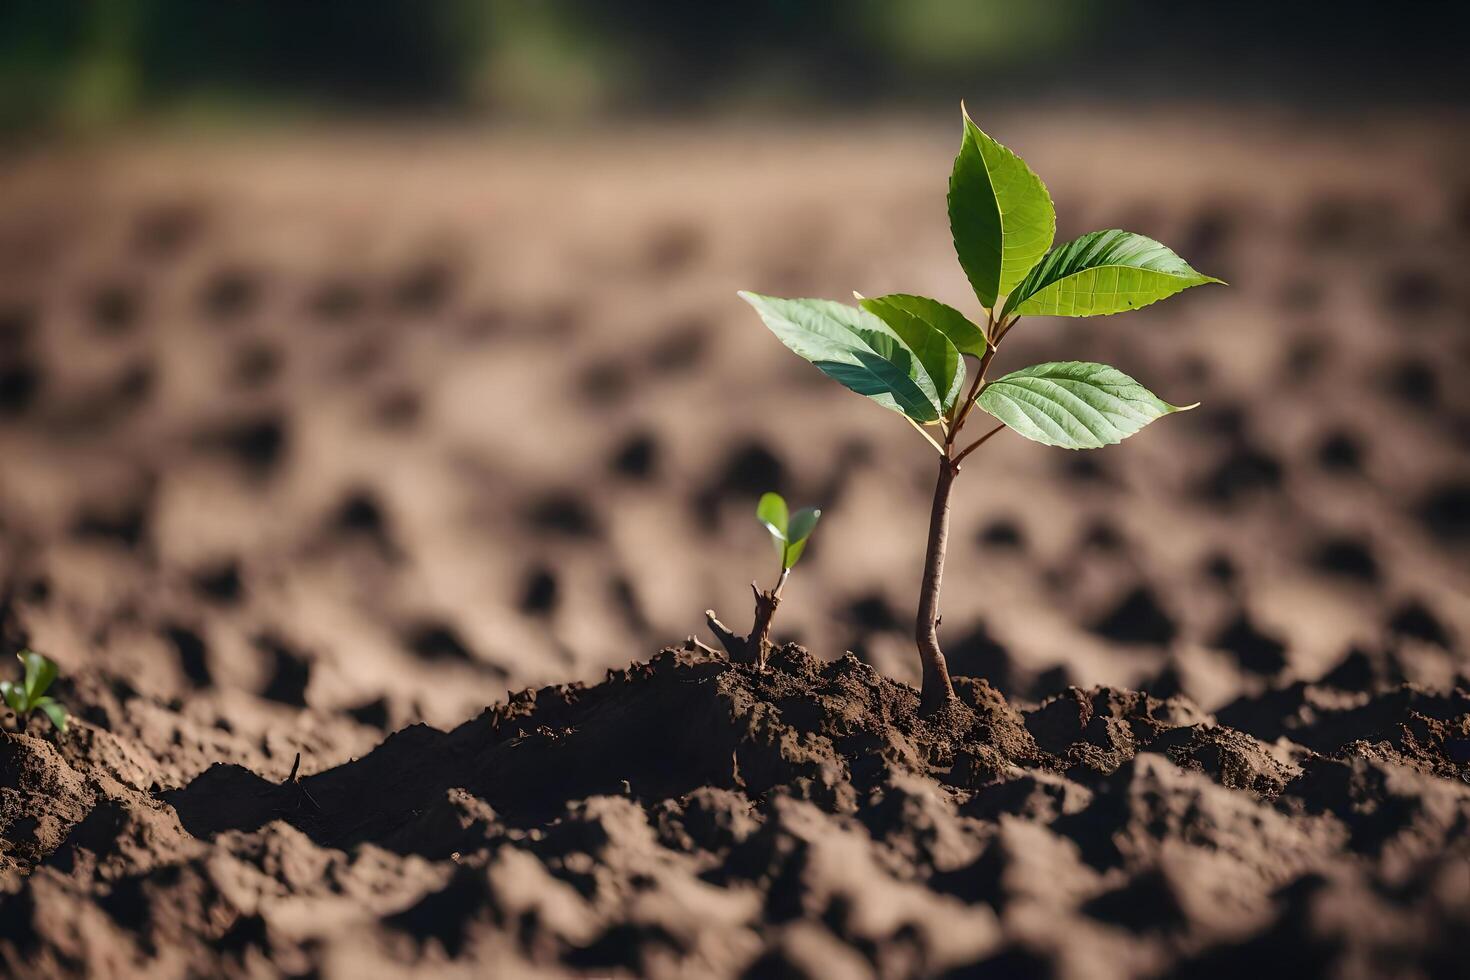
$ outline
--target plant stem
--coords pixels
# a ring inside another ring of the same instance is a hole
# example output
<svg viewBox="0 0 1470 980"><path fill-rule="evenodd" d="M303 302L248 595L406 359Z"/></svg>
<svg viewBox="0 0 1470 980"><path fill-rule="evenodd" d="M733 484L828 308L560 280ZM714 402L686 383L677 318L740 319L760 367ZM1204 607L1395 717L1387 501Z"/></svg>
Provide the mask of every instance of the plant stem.
<svg viewBox="0 0 1470 980"><path fill-rule="evenodd" d="M958 464L946 456L941 456L931 515L926 557L916 620L916 641L922 666L921 712L928 714L941 710L952 702L955 697L945 658L940 648L938 637L940 591L949 525L951 488L958 471Z"/></svg>
<svg viewBox="0 0 1470 980"><path fill-rule="evenodd" d="M772 590L772 594L779 599L790 572L790 568L783 565L782 569L780 573L776 587Z"/></svg>
<svg viewBox="0 0 1470 980"><path fill-rule="evenodd" d="M789 568L783 567L776 585L772 590L761 591L753 581L752 588L755 599L754 621L747 643L749 653L755 660L759 669L764 669L772 645L769 637L774 616L781 599L781 593L789 575Z"/></svg>
<svg viewBox="0 0 1470 980"><path fill-rule="evenodd" d="M940 711L956 700L946 661L939 644L938 631L940 620L939 601L949 524L951 490L962 460L999 432L1005 425L997 425L956 455L954 451L955 439L968 417L985 385L986 373L1001 340L1017 318L996 322L992 311L987 311L986 347L964 400L947 431L944 446L940 450L940 466L931 513L925 564L916 619L915 636L922 667L921 713L930 714Z"/></svg>
<svg viewBox="0 0 1470 980"><path fill-rule="evenodd" d="M977 398L984 385L986 372L997 350L998 339L988 339L986 349L979 363L963 405L950 429L946 443L947 446L952 445L955 437L973 409Z"/></svg>
<svg viewBox="0 0 1470 980"><path fill-rule="evenodd" d="M1004 423L1001 423L990 430L954 457L954 462L957 466L963 459L1005 428Z"/></svg>

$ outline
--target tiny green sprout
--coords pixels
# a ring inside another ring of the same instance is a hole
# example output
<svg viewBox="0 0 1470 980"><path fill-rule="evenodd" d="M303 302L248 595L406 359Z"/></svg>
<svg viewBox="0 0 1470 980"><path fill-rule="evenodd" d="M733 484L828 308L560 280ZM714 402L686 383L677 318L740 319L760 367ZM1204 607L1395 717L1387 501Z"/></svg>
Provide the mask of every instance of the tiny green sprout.
<svg viewBox="0 0 1470 980"><path fill-rule="evenodd" d="M799 560L821 514L819 509L808 507L789 515L787 503L781 495L768 491L760 498L757 508L757 517L771 535L782 564L782 579Z"/></svg>
<svg viewBox="0 0 1470 980"><path fill-rule="evenodd" d="M1023 317L1111 315L1141 308L1195 286L1221 281L1198 272L1166 246L1142 235L1117 229L1095 231L1053 248L1057 217L1046 186L1018 155L979 129L962 107L962 143L951 172L947 199L951 232L958 261L978 300L984 316L975 320L942 302L916 295L857 296L857 307L823 299L787 299L741 292L769 329L786 347L844 386L903 416L940 456L914 636L922 668L921 706L927 714L949 708L956 699L938 637L940 588L949 524L951 486L964 459L1005 428L1043 445L1081 450L1116 444L1159 418L1194 407L1167 403L1118 369L1099 363L1064 361L1032 365L992 379L986 375L1003 341ZM998 423L968 443L957 438L977 407ZM790 525L779 543L785 564L797 538Z"/></svg>
<svg viewBox="0 0 1470 980"><path fill-rule="evenodd" d="M761 590L755 582L750 583L755 599L754 622L750 633L744 637L736 635L722 624L711 610L706 612L709 626L733 659L755 662L763 670L771 647L770 636L771 626L786 582L792 569L804 553L807 543L821 515L820 509L806 507L791 513L785 500L779 493L767 492L759 499L755 516L770 534L782 566L776 584L771 590Z"/></svg>
<svg viewBox="0 0 1470 980"><path fill-rule="evenodd" d="M22 682L0 681L0 695L8 707L16 714L18 727L24 732L30 715L39 710L47 716L56 730L64 733L67 729L67 712L60 702L45 693L57 677L58 669L54 662L36 652L22 651L16 655L24 666L24 678Z"/></svg>

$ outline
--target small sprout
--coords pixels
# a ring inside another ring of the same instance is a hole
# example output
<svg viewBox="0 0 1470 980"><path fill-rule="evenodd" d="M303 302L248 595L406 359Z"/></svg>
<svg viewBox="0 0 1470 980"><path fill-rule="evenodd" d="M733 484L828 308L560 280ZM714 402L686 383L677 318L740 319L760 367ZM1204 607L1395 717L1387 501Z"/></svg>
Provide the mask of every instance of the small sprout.
<svg viewBox="0 0 1470 980"><path fill-rule="evenodd" d="M1094 317L1128 312L1218 279L1198 272L1165 245L1139 234L1117 229L1098 230L1053 248L1057 217L1047 187L1020 157L979 129L962 108L962 142L950 176L947 201L956 257L973 289L984 317L975 319L937 300L902 293L870 298L857 294L857 307L822 299L788 299L741 292L777 339L828 377L900 415L925 438L940 458L914 638L922 666L922 706L926 713L946 709L956 700L939 640L939 596L949 525L951 485L967 457L1004 429L1041 444L1079 451L1117 444L1158 419L1195 406L1170 404L1118 369L1099 363L1067 361L1036 364L992 378L988 371L1002 343L1023 317ZM801 554L796 517L787 525L762 516L778 539L785 569ZM967 422L984 414L994 417L995 426L972 440L958 438Z"/></svg>
<svg viewBox="0 0 1470 980"><path fill-rule="evenodd" d="M756 516L770 534L781 562L781 570L775 587L769 590L761 590L754 581L751 586L755 599L754 622L750 633L744 637L734 634L717 619L713 611L707 611L706 615L711 629L733 659L755 662L760 669L764 668L771 646L770 638L771 625L790 571L799 560L821 515L820 509L807 507L790 514L786 500L777 493L769 492L762 495L757 505Z"/></svg>
<svg viewBox="0 0 1470 980"><path fill-rule="evenodd" d="M22 651L15 655L25 666L24 680L18 684L8 680L0 682L0 694L6 705L16 714L18 725L22 731L26 728L29 716L38 709L48 717L56 731L64 733L67 729L67 712L60 702L45 693L57 677L58 669L54 662L36 652Z"/></svg>
<svg viewBox="0 0 1470 980"><path fill-rule="evenodd" d="M757 517L770 533L781 560L783 573L789 571L799 560L821 514L819 509L806 507L789 516L787 502L778 493L768 492L761 497L757 507Z"/></svg>

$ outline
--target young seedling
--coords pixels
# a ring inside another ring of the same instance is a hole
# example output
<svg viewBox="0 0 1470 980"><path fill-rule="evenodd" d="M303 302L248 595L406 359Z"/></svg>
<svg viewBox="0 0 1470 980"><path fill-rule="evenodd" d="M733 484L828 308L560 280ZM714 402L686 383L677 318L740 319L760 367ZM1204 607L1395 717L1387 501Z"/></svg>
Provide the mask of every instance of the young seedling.
<svg viewBox="0 0 1470 980"><path fill-rule="evenodd" d="M1167 404L1121 371L1103 364L1073 361L1037 364L991 379L986 375L1001 343L1024 316L1104 316L1143 307L1190 287L1221 281L1196 271L1170 249L1142 235L1114 229L1093 232L1054 248L1055 212L1045 185L1017 155L981 131L962 108L963 140L949 183L948 212L957 258L983 308L983 326L939 301L906 293L859 299L857 308L823 299L785 299L740 292L782 343L839 383L904 416L940 456L914 634L922 667L921 705L927 714L949 707L955 696L938 638L940 590L949 524L951 487L964 460L1005 427L1044 445L1087 450L1117 443L1159 417L1193 407ZM998 422L969 443L959 438L977 406Z"/></svg>
<svg viewBox="0 0 1470 980"><path fill-rule="evenodd" d="M748 636L742 637L734 634L720 622L712 610L705 611L709 626L733 659L755 662L760 669L764 669L771 646L770 637L771 625L790 571L800 558L821 514L819 509L807 507L790 514L784 497L774 492L767 492L758 501L756 516L770 534L780 559L781 567L775 587L762 591L754 581L750 584L755 598L755 609L753 626Z"/></svg>
<svg viewBox="0 0 1470 980"><path fill-rule="evenodd" d="M18 684L8 680L0 682L0 695L8 707L16 714L18 729L25 732L30 714L39 710L47 716L56 730L63 733L67 730L67 712L60 702L45 694L59 673L56 664L40 654L24 650L15 655L24 664L24 680Z"/></svg>

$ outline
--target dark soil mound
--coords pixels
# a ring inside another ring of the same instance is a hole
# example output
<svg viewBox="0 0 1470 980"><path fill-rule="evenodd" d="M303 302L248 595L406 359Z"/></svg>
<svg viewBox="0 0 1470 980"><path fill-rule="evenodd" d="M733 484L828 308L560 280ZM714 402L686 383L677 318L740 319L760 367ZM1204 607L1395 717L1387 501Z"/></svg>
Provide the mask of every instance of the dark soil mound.
<svg viewBox="0 0 1470 980"><path fill-rule="evenodd" d="M962 703L940 718L919 718L917 694L850 656L824 664L793 644L776 652L766 673L681 648L609 675L605 683L527 690L448 733L417 725L390 736L364 757L304 778L273 781L236 765L214 765L176 790L105 731L83 721L56 747L31 735L0 739L0 838L10 894L0 899L0 963L16 975L161 969L181 962L196 973L246 973L262 965L347 975L460 961L467 967L677 976L967 975L1022 962L1041 974L1070 972L1073 957L1115 959L1131 973L1270 963L1269 950L1288 943L1310 974L1394 964L1430 970L1449 961L1456 929L1470 923L1470 694L1433 695L1408 687L1339 703L1292 689L1232 706L1229 715L1274 743L1222 726L1185 700L1107 689L1072 689L1021 712L983 681L959 680Z"/></svg>

